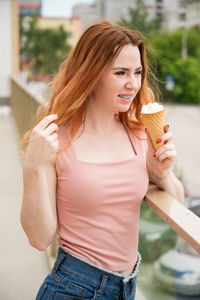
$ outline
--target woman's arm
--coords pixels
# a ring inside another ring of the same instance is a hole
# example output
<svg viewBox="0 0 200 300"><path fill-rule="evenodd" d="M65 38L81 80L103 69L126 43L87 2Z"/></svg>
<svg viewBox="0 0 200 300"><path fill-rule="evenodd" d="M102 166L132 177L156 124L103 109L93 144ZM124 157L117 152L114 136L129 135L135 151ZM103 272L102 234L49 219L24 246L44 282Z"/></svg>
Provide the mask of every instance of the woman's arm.
<svg viewBox="0 0 200 300"><path fill-rule="evenodd" d="M52 122L56 119L55 115L51 115L46 117L33 129L26 152L23 171L24 187L23 198L21 210L21 223L31 245L39 250L44 250L50 243L55 233L57 225L56 200L56 172L54 164L58 146L57 135L55 132L57 129L57 125Z"/></svg>
<svg viewBox="0 0 200 300"><path fill-rule="evenodd" d="M176 152L175 147L172 143L172 135L169 129L169 125L164 127L165 132L163 136L161 136L160 141L164 142L164 145L157 150L155 150L153 144L147 131L146 130L148 146L147 155L147 166L150 182L154 183L164 190L180 202L184 204L184 189L182 184L174 174L171 170L171 167L176 157Z"/></svg>
<svg viewBox="0 0 200 300"><path fill-rule="evenodd" d="M25 165L23 170L24 188L23 199L21 211L21 220L22 226L28 238L30 245L39 250L45 250L50 243L55 233L57 224L56 205L56 175L54 166L50 165L42 168L36 168Z"/></svg>
<svg viewBox="0 0 200 300"><path fill-rule="evenodd" d="M174 174L172 171L169 171L167 175L164 176L164 178L161 178L157 176L151 172L149 172L149 181L155 184L165 191L180 202L183 203L184 203L184 189L182 184Z"/></svg>

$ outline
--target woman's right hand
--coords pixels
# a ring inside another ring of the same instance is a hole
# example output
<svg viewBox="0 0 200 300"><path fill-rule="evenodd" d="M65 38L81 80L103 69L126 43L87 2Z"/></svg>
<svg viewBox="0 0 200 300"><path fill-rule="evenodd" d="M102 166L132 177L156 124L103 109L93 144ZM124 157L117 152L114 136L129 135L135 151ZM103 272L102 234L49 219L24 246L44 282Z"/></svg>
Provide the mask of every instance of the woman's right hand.
<svg viewBox="0 0 200 300"><path fill-rule="evenodd" d="M58 136L56 132L58 128L57 123L56 125L53 121L57 119L57 115L56 114L52 114L45 117L34 127L30 136L29 143L26 152L24 164L34 168L39 168L51 162L51 163L55 161L56 154L58 149Z"/></svg>

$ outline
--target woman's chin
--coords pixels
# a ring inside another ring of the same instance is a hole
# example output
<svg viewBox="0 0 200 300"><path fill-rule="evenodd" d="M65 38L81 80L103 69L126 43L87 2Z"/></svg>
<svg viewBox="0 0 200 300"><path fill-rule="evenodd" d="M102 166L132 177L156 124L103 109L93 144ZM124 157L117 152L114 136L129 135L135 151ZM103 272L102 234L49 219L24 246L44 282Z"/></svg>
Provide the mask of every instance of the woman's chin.
<svg viewBox="0 0 200 300"><path fill-rule="evenodd" d="M130 106L131 103L129 104L122 106L124 107L120 106L120 109L119 107L118 112L127 112L129 110Z"/></svg>

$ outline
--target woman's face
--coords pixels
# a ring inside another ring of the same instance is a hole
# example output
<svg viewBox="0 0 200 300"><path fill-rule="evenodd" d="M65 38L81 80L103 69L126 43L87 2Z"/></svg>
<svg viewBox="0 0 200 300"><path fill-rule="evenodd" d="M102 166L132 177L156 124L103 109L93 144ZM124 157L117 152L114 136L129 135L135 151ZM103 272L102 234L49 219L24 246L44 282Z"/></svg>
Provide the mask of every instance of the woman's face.
<svg viewBox="0 0 200 300"><path fill-rule="evenodd" d="M127 112L132 102L140 89L141 85L142 75L142 68L140 54L138 47L131 44L127 44L129 45L124 46L114 62L108 69L104 74L96 86L91 96L91 101L94 101L99 109L101 105L101 108L115 113L120 112Z"/></svg>

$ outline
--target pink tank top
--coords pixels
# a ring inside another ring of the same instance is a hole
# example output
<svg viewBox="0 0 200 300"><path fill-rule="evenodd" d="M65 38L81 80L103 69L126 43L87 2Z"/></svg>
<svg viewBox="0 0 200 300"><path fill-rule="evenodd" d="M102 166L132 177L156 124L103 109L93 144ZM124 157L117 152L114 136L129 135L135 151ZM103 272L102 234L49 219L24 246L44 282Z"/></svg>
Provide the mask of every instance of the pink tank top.
<svg viewBox="0 0 200 300"><path fill-rule="evenodd" d="M61 153L58 159L58 165L59 173L57 179L57 202L58 224L57 228L58 240L58 244L64 249L70 253L98 266L115 272L129 270L134 266L137 260L140 206L146 193L149 181L146 166L146 158L144 140L139 139L126 127L129 138L136 153L135 157L124 161L99 163L85 162L78 160L75 153L72 145ZM66 136L66 132L63 128L58 131L59 139L59 147L63 147L67 143ZM137 130L136 134L141 133Z"/></svg>

